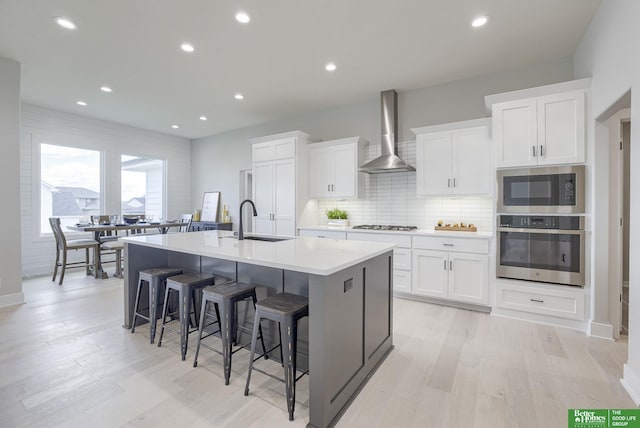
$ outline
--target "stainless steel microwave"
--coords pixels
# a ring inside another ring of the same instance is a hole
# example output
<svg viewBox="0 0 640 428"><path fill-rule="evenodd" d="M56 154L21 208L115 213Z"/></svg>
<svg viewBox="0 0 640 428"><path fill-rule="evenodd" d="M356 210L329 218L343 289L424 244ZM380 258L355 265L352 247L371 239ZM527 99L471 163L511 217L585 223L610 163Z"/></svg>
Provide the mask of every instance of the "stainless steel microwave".
<svg viewBox="0 0 640 428"><path fill-rule="evenodd" d="M551 214L580 214L585 212L585 169L583 164L575 166L562 166L519 169L499 170L497 174L498 182L498 196L497 213L528 213Z"/></svg>

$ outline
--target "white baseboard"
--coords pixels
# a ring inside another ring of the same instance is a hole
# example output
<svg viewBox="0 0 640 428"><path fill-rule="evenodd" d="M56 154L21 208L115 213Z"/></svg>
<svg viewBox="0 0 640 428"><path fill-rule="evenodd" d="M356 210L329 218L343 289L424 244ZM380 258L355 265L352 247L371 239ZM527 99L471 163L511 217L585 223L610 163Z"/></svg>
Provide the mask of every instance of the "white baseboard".
<svg viewBox="0 0 640 428"><path fill-rule="evenodd" d="M640 405L640 378L631 368L628 364L624 364L623 369L623 376L620 381L623 386L634 402L636 406Z"/></svg>
<svg viewBox="0 0 640 428"><path fill-rule="evenodd" d="M589 336L604 339L610 340L614 340L613 335L613 328L612 324L598 323L594 321L590 321L589 325L588 334Z"/></svg>
<svg viewBox="0 0 640 428"><path fill-rule="evenodd" d="M23 304L25 303L24 299L24 295L23 292L18 292L20 293L16 293L0 296L0 307L4 307L16 305Z"/></svg>

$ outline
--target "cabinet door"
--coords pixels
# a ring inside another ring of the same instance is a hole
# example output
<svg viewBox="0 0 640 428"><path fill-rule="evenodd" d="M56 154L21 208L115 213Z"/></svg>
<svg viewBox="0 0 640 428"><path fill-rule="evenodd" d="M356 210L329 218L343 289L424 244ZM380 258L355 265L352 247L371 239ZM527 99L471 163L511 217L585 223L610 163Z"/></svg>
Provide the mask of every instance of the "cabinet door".
<svg viewBox="0 0 640 428"><path fill-rule="evenodd" d="M253 188L253 200L256 206L258 217L253 217L254 225L253 231L256 233L269 234L273 234L272 216L273 212L274 182L274 169L272 161L253 164L253 178L252 182Z"/></svg>
<svg viewBox="0 0 640 428"><path fill-rule="evenodd" d="M333 178L332 185L332 197L341 198L356 198L356 193L357 167L356 163L357 159L357 146L354 144L346 144L332 147Z"/></svg>
<svg viewBox="0 0 640 428"><path fill-rule="evenodd" d="M535 99L499 103L492 106L492 129L497 157L496 162L496 167L507 167L536 165L538 149L537 138L537 124L536 113L537 105Z"/></svg>
<svg viewBox="0 0 640 428"><path fill-rule="evenodd" d="M329 147L313 148L313 147L309 149L309 171L310 197L315 198L325 198L331 196L332 172L331 152Z"/></svg>
<svg viewBox="0 0 640 428"><path fill-rule="evenodd" d="M413 283L412 292L416 294L441 298L447 298L448 259L448 253L444 252L427 250L413 250Z"/></svg>
<svg viewBox="0 0 640 428"><path fill-rule="evenodd" d="M494 174L492 166L492 156L489 131L488 127L479 127L453 131L452 136L452 168L453 172L452 193L469 195L476 194L481 194L490 195L492 192L492 184L494 180Z"/></svg>
<svg viewBox="0 0 640 428"><path fill-rule="evenodd" d="M541 165L585 162L585 93L580 91L561 94L557 94L539 98L537 106L538 118L538 135L539 155L538 164Z"/></svg>
<svg viewBox="0 0 640 428"><path fill-rule="evenodd" d="M274 233L277 235L295 236L295 222L296 212L295 197L296 193L295 172L295 163L294 159L283 160L275 161L273 168L275 186L273 191L274 209L272 212L274 214L275 228Z"/></svg>
<svg viewBox="0 0 640 428"><path fill-rule="evenodd" d="M451 132L442 133L419 136L417 146L417 195L437 195L450 194L452 183L451 163L452 165L451 150Z"/></svg>
<svg viewBox="0 0 640 428"><path fill-rule="evenodd" d="M449 298L470 303L487 305L488 303L488 256L484 255L457 253L449 253L450 268L449 275Z"/></svg>

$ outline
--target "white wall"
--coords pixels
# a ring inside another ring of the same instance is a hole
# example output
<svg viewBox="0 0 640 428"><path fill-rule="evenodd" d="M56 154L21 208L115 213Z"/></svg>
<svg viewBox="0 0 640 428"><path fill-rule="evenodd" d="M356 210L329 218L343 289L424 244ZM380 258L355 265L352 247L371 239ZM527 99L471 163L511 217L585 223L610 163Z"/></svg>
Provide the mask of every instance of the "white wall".
<svg viewBox="0 0 640 428"><path fill-rule="evenodd" d="M42 139L61 144L69 144L74 146L102 151L105 181L101 194L107 196L102 205L104 213L119 213L121 206L120 175L122 154L128 155L150 157L166 160L167 185L166 218L171 219L179 219L181 214L191 211L191 177L190 173L191 151L189 140L134 128L80 116L51 110L23 103L20 142L20 170L21 186L20 195L22 214L22 276L46 274L52 271L55 254L53 236L40 236L39 229L39 166L38 144Z"/></svg>
<svg viewBox="0 0 640 428"><path fill-rule="evenodd" d="M293 130L301 130L323 140L329 140L352 136L360 136L376 145L380 140L380 97L378 92L365 101L314 112L199 139L192 142L192 209L200 208L203 191L221 191L221 205L227 204L231 215L236 219L239 202L239 170L251 168L248 139ZM416 140L410 128L485 117L484 95L510 91L570 80L574 77L571 57L552 62L496 73L422 89L400 92L398 99L398 132L400 141Z"/></svg>
<svg viewBox="0 0 640 428"><path fill-rule="evenodd" d="M602 2L583 38L574 58L574 71L577 78L592 77L592 88L591 109L593 118L604 116L610 111L617 111L619 107L611 109L612 105L631 89L631 123L640 123L640 72L640 53L637 49L637 42L640 38L640 27L636 24L640 18L640 3L635 0L619 0ZM636 403L640 405L640 312L637 307L640 293L640 264L631 262L630 271L629 352L628 361L624 369L623 383ZM630 210L632 219L640 213L640 169L631 167L630 184ZM640 229L633 222L630 226L630 260L636 260L640 254ZM631 128L631 165L640 165L640 135ZM601 316L601 312L607 310L606 301L602 304L597 299L594 314ZM594 230L608 225L600 223L598 218L594 218ZM593 162L599 162L596 157ZM599 198L597 193L594 199Z"/></svg>
<svg viewBox="0 0 640 428"><path fill-rule="evenodd" d="M23 299L21 278L20 241L20 193L19 170L20 152L19 148L20 98L20 64L11 60L0 58L0 147L2 151L0 158L0 182L2 186L2 209L0 209L0 224L5 225L0 230L0 306L22 303Z"/></svg>

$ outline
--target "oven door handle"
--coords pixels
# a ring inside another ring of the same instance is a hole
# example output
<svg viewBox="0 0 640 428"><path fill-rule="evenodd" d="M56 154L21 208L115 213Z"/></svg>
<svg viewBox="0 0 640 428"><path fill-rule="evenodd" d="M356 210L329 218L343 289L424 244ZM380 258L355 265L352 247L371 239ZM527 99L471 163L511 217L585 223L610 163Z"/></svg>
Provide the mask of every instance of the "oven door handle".
<svg viewBox="0 0 640 428"><path fill-rule="evenodd" d="M511 232L526 233L549 234L560 234L579 235L584 236L585 232L584 230L574 230L552 229L538 229L518 228L498 227L497 230L499 232Z"/></svg>

